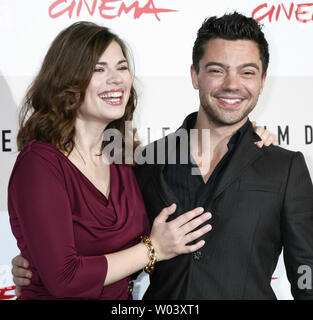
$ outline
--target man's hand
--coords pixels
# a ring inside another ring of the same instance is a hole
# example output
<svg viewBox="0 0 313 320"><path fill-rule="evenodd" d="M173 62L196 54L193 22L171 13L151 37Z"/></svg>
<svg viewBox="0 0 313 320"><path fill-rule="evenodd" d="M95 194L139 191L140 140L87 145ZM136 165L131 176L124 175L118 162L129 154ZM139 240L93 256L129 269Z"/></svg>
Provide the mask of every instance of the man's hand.
<svg viewBox="0 0 313 320"><path fill-rule="evenodd" d="M31 283L30 279L32 278L32 274L30 270L27 269L31 266L29 266L29 262L24 258L20 255L19 255L12 259L12 268L13 282L15 283L16 287L16 288L15 292L17 297L21 297L21 290L23 286L27 286Z"/></svg>

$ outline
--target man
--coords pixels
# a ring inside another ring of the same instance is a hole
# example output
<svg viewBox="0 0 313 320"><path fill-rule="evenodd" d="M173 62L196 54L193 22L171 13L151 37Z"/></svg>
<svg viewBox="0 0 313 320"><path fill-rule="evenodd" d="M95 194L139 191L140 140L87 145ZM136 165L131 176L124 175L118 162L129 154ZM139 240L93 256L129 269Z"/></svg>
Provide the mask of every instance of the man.
<svg viewBox="0 0 313 320"><path fill-rule="evenodd" d="M157 263L144 299L276 299L270 284L272 275L282 249L293 296L297 299L313 299L313 290L298 287L298 269L302 266L313 267L313 191L312 182L302 154L271 146L260 150L254 143L260 139L254 132L248 116L255 106L264 85L269 58L268 45L258 24L253 19L234 13L218 18L214 17L207 19L199 30L193 49L193 64L190 69L194 88L199 91L200 104L199 112L189 115L181 127L185 129L210 129L210 152L201 149L200 140L190 140L189 150L191 162L184 164L171 164L168 160L163 164L147 164L135 167L137 177L151 222L163 207L176 203L177 209L172 218L197 206L202 206L213 215L210 221L212 231L204 236L205 246L193 254L182 255L170 260ZM160 141L169 146L167 160L179 150L179 146L174 148L168 142L172 139L173 133ZM147 147L147 151L157 149L158 141ZM198 168L200 175L191 174L193 168ZM199 158L199 153L206 155Z"/></svg>

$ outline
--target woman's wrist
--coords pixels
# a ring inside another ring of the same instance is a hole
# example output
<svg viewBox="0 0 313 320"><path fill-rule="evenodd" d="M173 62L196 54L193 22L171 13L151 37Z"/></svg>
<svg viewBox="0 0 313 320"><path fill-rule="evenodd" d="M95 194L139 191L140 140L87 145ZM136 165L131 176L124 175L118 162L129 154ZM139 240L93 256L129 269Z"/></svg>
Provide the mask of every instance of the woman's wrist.
<svg viewBox="0 0 313 320"><path fill-rule="evenodd" d="M144 271L147 273L151 275L153 272L157 261L157 257L155 249L151 240L148 236L145 235L140 237L142 243L147 247L148 251L149 262L148 263L144 268Z"/></svg>

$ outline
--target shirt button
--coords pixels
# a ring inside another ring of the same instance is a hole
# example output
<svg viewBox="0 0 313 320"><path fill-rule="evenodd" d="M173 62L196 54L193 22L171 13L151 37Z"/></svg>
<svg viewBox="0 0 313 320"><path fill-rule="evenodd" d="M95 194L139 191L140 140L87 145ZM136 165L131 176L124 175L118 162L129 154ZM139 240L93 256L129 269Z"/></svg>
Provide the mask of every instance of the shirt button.
<svg viewBox="0 0 313 320"><path fill-rule="evenodd" d="M193 254L193 259L196 261L200 260L202 256L202 253L199 249L197 252L196 250Z"/></svg>

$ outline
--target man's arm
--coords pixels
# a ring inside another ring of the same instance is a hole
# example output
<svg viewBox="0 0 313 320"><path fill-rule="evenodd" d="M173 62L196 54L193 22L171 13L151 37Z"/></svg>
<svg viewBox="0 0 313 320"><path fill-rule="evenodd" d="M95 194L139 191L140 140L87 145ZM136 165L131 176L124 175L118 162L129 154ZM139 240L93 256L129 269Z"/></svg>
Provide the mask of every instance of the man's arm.
<svg viewBox="0 0 313 320"><path fill-rule="evenodd" d="M313 299L312 279L309 275L304 287L299 280L302 274L303 267L310 270L312 276L313 266L313 187L309 172L302 154L299 152L294 155L290 168L285 194L284 205L282 215L282 232L284 251L284 259L288 278L291 284L291 288L292 294L295 299Z"/></svg>

